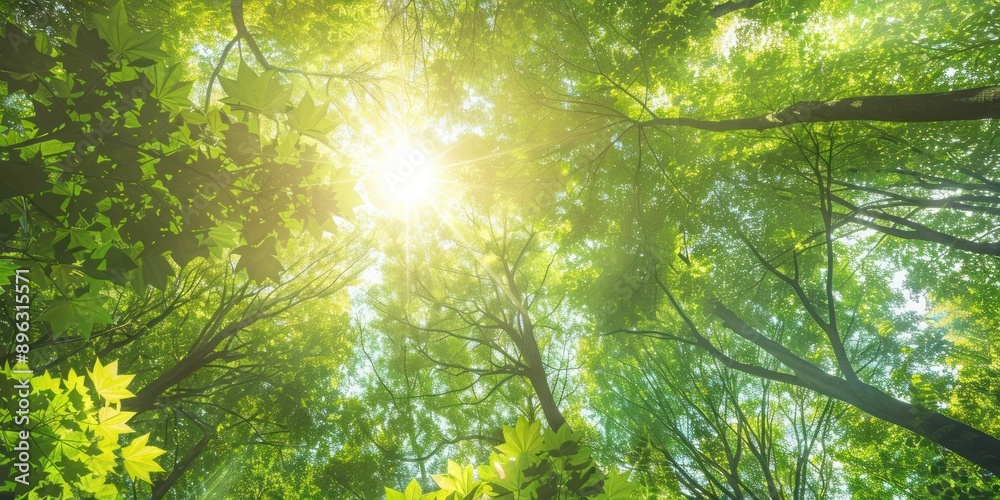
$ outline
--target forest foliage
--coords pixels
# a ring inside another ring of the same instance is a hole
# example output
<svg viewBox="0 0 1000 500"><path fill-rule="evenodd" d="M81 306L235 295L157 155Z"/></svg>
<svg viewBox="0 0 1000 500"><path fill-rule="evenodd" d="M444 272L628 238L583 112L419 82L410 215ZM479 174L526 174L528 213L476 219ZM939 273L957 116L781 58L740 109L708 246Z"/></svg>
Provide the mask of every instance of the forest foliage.
<svg viewBox="0 0 1000 500"><path fill-rule="evenodd" d="M37 497L302 498L993 498L1000 494L1000 296L997 288L1000 215L1000 5L992 1L701 0L512 2L214 0L206 2L4 2L0 54L0 273L0 322L11 338L4 344L0 423L6 451L30 437L30 481L19 482L16 453L0 458L5 490Z"/></svg>

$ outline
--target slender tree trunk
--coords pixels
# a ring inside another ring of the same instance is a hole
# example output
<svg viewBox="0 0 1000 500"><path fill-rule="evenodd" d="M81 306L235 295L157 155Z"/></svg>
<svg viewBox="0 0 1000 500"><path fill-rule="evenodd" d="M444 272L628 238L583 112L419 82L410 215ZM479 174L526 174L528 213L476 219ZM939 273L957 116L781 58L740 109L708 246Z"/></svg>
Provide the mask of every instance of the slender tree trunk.
<svg viewBox="0 0 1000 500"><path fill-rule="evenodd" d="M1000 440L982 431L938 413L897 399L868 384L861 382L851 382L828 373L811 363L801 358L782 345L771 340L749 325L721 303L715 302L711 311L721 319L727 328L757 345L776 358L795 373L794 383L800 386L846 403L874 417L898 425L950 450L994 474L1000 475Z"/></svg>
<svg viewBox="0 0 1000 500"><path fill-rule="evenodd" d="M209 443L214 436L214 433L206 433L201 440L190 449L181 462L177 463L169 475L155 484L152 491L151 498L157 500L166 495L176 482L188 469L193 461L199 456Z"/></svg>
<svg viewBox="0 0 1000 500"><path fill-rule="evenodd" d="M733 12L751 7L763 2L765 0L736 0L734 1L730 1L717 5L710 10L709 14L711 17L718 18Z"/></svg>
<svg viewBox="0 0 1000 500"><path fill-rule="evenodd" d="M863 385L859 393L858 401L851 404L873 416L900 426L913 432L960 455L995 474L1000 475L1000 440L977 429L941 414L897 399L869 385Z"/></svg>
<svg viewBox="0 0 1000 500"><path fill-rule="evenodd" d="M521 348L522 354L527 362L528 367L525 374L539 399L542 410L547 423L552 430L558 430L564 425L568 425L553 396L542 361L536 338L533 333L533 325L530 320L526 320L524 331L524 344Z"/></svg>
<svg viewBox="0 0 1000 500"><path fill-rule="evenodd" d="M525 373L539 399L542 410L547 423L551 429L556 430L567 424L564 417L555 401L545 375L544 370L532 368Z"/></svg>
<svg viewBox="0 0 1000 500"><path fill-rule="evenodd" d="M919 122L977 120L1000 117L1000 85L936 93L878 96L863 96L823 101L802 101L777 111L753 117L714 121L688 118L658 118L639 123L643 126L667 126L690 127L716 132L740 130L763 130L801 123L852 121Z"/></svg>
<svg viewBox="0 0 1000 500"><path fill-rule="evenodd" d="M135 398L127 399L122 402L124 409L139 413L152 409L159 397L170 388L174 386L210 362L221 356L223 352L215 352L216 348L225 340L260 319L256 316L250 316L236 323L230 325L214 336L207 342L200 345L156 379L146 385L137 393Z"/></svg>
<svg viewBox="0 0 1000 500"><path fill-rule="evenodd" d="M239 37L246 41L249 48L259 63L266 69L271 69L271 65L267 61L252 35L250 34L245 25L243 13L243 0L231 0L230 5L233 20Z"/></svg>
<svg viewBox="0 0 1000 500"><path fill-rule="evenodd" d="M854 212L859 215L848 214L846 216L849 220L858 224L886 234L904 239L922 240L947 246L955 249L978 254L1000 256L1000 242L979 242L935 230L909 219L878 210L866 210L836 195L831 195L831 199L840 205ZM887 222L894 225L879 224L874 221L865 220L858 215ZM934 205L932 199L928 205Z"/></svg>

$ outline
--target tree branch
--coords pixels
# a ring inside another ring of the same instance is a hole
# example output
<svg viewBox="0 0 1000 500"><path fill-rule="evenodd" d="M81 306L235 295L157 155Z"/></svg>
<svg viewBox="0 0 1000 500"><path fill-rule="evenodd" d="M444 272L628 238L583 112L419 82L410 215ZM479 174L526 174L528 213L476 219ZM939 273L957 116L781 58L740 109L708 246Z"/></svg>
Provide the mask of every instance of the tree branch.
<svg viewBox="0 0 1000 500"><path fill-rule="evenodd" d="M763 2L765 0L739 0L735 1L729 1L725 3L716 5L709 11L709 15L714 18L718 18L735 11L749 8Z"/></svg>
<svg viewBox="0 0 1000 500"><path fill-rule="evenodd" d="M243 10L243 0L231 0L230 6L233 19L238 34L235 40L241 38L245 40L248 46L260 65L266 69L273 69L267 61L253 37L247 29L244 21Z"/></svg>
<svg viewBox="0 0 1000 500"><path fill-rule="evenodd" d="M688 127L717 132L741 130L755 130L760 131L794 124L807 123L849 121L921 122L976 120L1000 117L1000 86L984 87L945 92L902 95L860 96L822 101L801 101L780 110L758 116L717 121L688 118L656 118L636 123L641 127L654 126Z"/></svg>

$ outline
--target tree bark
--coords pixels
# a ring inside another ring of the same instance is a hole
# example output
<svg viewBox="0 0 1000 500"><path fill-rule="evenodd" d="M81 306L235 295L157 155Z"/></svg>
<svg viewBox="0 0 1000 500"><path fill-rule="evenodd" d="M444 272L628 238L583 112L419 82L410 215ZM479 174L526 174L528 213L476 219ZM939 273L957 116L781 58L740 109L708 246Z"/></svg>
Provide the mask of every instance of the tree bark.
<svg viewBox="0 0 1000 500"><path fill-rule="evenodd" d="M823 101L802 101L774 112L752 117L716 121L687 118L658 118L638 123L642 126L665 126L688 127L717 132L741 130L763 130L801 123L852 121L919 122L976 120L1000 117L1000 85L936 93L882 96L863 96Z"/></svg>
<svg viewBox="0 0 1000 500"><path fill-rule="evenodd" d="M517 325L509 325L508 335L517 347L524 362L524 369L522 373L529 381L540 403L545 418L548 425L552 430L557 431L565 425L571 431L552 393L536 336L534 334L534 322L531 316L528 305L521 290L518 286L515 276L522 257L531 240L535 237L535 233L531 233L527 241L512 264L505 263L505 275L508 289L519 316ZM511 334L519 329L521 335Z"/></svg>
<svg viewBox="0 0 1000 500"><path fill-rule="evenodd" d="M255 322L260 317L256 316L250 316L236 323L230 325L214 336L208 341L200 345L156 379L145 386L136 394L135 398L124 400L121 405L127 410L139 413L152 409L161 395L169 389L182 381L193 373L224 354L224 351L215 352L216 348L225 340Z"/></svg>
<svg viewBox="0 0 1000 500"><path fill-rule="evenodd" d="M206 432L202 439L190 449L181 462L177 463L169 475L155 484L152 489L151 498L157 500L166 495L180 477L187 471L191 464L203 451L214 436L214 433Z"/></svg>
<svg viewBox="0 0 1000 500"><path fill-rule="evenodd" d="M943 245L955 249L978 254L1000 256L1000 242L983 242L975 241L938 231L904 217L894 215L878 210L866 210L838 196L834 195L830 197L837 203L849 209L856 214L844 214L849 220L865 227L899 238L926 241ZM877 224L874 220L881 220L894 225ZM859 215L870 217L871 221L863 219Z"/></svg>
<svg viewBox="0 0 1000 500"><path fill-rule="evenodd" d="M520 347L528 368L524 372L539 399L541 407L547 423L552 430L558 430L564 425L568 425L553 396L542 361L536 338L533 334L533 324L527 319L524 334L524 345Z"/></svg>
<svg viewBox="0 0 1000 500"><path fill-rule="evenodd" d="M768 338L749 325L721 303L715 302L711 311L721 319L727 328L757 345L776 358L795 373L797 385L846 403L876 418L900 426L950 450L994 474L1000 475L1000 440L982 431L941 414L897 399L868 384L861 382L851 382L830 374L793 353L785 347Z"/></svg>
<svg viewBox="0 0 1000 500"><path fill-rule="evenodd" d="M739 0L737 1L730 1L717 5L710 10L709 15L714 18L718 18L738 10L749 8L763 2L765 0Z"/></svg>
<svg viewBox="0 0 1000 500"><path fill-rule="evenodd" d="M543 370L530 369L525 373L539 399L541 407L547 423L551 429L556 430L560 429L564 425L568 425L558 406L555 401Z"/></svg>
<svg viewBox="0 0 1000 500"><path fill-rule="evenodd" d="M271 65L267 61L252 35L249 32L244 22L243 9L243 0L231 0L230 5L233 21L238 33L238 37L246 41L248 46L258 62L265 69L271 69Z"/></svg>

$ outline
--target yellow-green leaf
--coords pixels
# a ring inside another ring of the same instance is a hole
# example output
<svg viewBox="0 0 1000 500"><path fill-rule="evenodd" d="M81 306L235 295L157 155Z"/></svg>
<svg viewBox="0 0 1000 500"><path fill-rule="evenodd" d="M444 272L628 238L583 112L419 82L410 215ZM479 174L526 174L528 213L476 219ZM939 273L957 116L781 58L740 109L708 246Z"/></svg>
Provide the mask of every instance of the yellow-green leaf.
<svg viewBox="0 0 1000 500"><path fill-rule="evenodd" d="M503 431L505 443L496 447L500 452L512 457L517 457L523 453L541 450L543 442L541 434L541 424L538 420L530 424L525 418L521 417L513 428L509 426L503 426Z"/></svg>
<svg viewBox="0 0 1000 500"><path fill-rule="evenodd" d="M135 432L127 423L135 414L135 412L120 411L111 407L102 407L98 414L99 423L96 427L97 434L111 440L117 440L119 434Z"/></svg>
<svg viewBox="0 0 1000 500"><path fill-rule="evenodd" d="M146 446L150 434L147 433L134 439L130 444L122 449L122 455L126 471L131 478L141 480L151 484L150 473L155 472L161 472L165 470L154 460L159 456L165 453L165 451L155 446Z"/></svg>
<svg viewBox="0 0 1000 500"><path fill-rule="evenodd" d="M97 393L109 403L119 403L121 399L125 399L134 397L133 393L127 390L127 387L134 377L134 375L118 375L118 365L117 360L104 367L98 358L95 363L93 370L88 373Z"/></svg>

